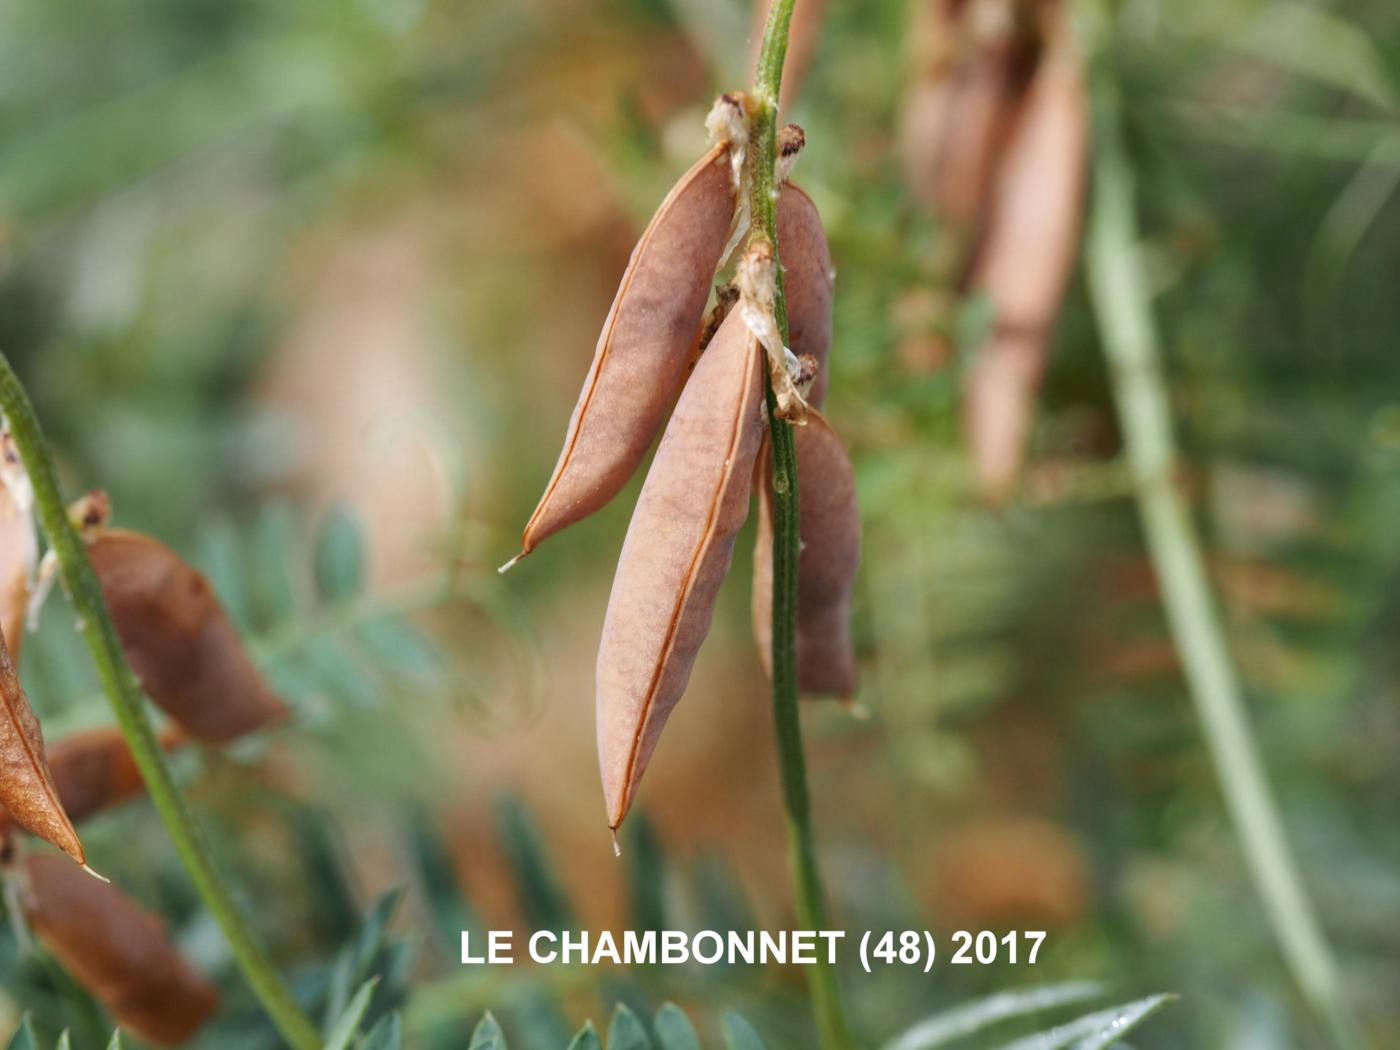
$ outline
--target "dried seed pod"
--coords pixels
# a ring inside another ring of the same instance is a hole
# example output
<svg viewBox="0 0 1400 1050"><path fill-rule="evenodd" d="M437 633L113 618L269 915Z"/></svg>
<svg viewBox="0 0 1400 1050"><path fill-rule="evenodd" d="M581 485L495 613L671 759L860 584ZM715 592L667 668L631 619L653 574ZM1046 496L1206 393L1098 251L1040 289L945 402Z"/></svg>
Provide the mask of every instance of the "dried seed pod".
<svg viewBox="0 0 1400 1050"><path fill-rule="evenodd" d="M19 659L31 586L38 558L38 544L29 502L28 479L8 433L0 433L0 631L9 644L12 659Z"/></svg>
<svg viewBox="0 0 1400 1050"><path fill-rule="evenodd" d="M144 781L122 733L116 727L104 727L72 733L54 742L47 752L49 769L59 799L69 819L77 823L92 814L120 803L144 790ZM178 730L168 727L161 735L162 746L171 751L185 739ZM0 836L8 832L10 821L8 813L0 812Z"/></svg>
<svg viewBox="0 0 1400 1050"><path fill-rule="evenodd" d="M849 699L857 688L857 669L850 624L852 599L861 550L861 527L853 466L836 432L819 412L811 411L806 427L793 428L797 465L801 551L799 558L796 639L796 662L799 689L804 694ZM757 465L759 499L752 602L754 632L763 665L771 677L773 557L771 462L766 438Z"/></svg>
<svg viewBox="0 0 1400 1050"><path fill-rule="evenodd" d="M179 955L168 937L162 920L140 907L119 889L51 856L32 855L24 861L28 882L23 902L27 919L36 936L64 967L108 1009L119 1024L160 1045L183 1044L218 1008L218 992Z"/></svg>
<svg viewBox="0 0 1400 1050"><path fill-rule="evenodd" d="M0 635L0 701L4 704L0 717L0 802L18 825L60 848L80 864L86 863L83 847L63 807L47 762L41 728L18 678L4 639Z"/></svg>
<svg viewBox="0 0 1400 1050"><path fill-rule="evenodd" d="M763 427L762 348L737 310L731 312L696 367L669 422L641 492L622 549L603 628L597 667L597 726L599 754L609 825L617 828L630 807L638 783L655 748L666 719L684 691L699 648L711 625L717 593L731 562L735 537L747 516L754 463Z"/></svg>
<svg viewBox="0 0 1400 1050"><path fill-rule="evenodd" d="M834 272L826 236L817 208L808 195L795 185L788 183L782 187L777 206L778 251L784 274L784 290L787 307L789 347L798 357L813 357L819 366L806 400L814 407L821 407L829 384L827 364L832 336L832 307Z"/></svg>
<svg viewBox="0 0 1400 1050"><path fill-rule="evenodd" d="M973 233L981 226L994 181L994 172L1013 120L1027 60L1025 44L1016 32L1014 5L1008 0L972 0L966 3L936 0L925 5L926 20L917 33L925 39L923 68L910 87L900 119L899 152L907 184L916 200L940 218Z"/></svg>
<svg viewBox="0 0 1400 1050"><path fill-rule="evenodd" d="M666 197L635 248L607 318L565 438L564 447L542 499L524 529L521 556L529 553L544 539L601 508L624 486L643 458L684 379L695 348L710 284L727 242L734 215L736 194L727 144L714 147L686 173Z"/></svg>
<svg viewBox="0 0 1400 1050"><path fill-rule="evenodd" d="M147 694L188 734L207 743L223 743L285 717L285 704L268 689L205 577L156 539L126 530L102 530L88 540L88 550L124 649Z"/></svg>
<svg viewBox="0 0 1400 1050"><path fill-rule="evenodd" d="M1088 137L1087 103L1078 59L1065 32L1058 33L1044 56L1030 87L1004 161L986 239L975 267L974 284L987 292L995 311L995 329L968 375L966 393L969 436L983 492L994 499L1005 495L1019 471L1035 398L1046 361L1052 328L1078 252Z"/></svg>

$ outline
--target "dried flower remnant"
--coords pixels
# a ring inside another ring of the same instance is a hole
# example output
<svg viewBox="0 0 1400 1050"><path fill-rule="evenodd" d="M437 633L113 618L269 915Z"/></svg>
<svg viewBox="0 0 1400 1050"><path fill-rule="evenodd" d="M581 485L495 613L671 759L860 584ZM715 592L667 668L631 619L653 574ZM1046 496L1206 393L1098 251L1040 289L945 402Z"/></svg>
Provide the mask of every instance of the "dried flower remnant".
<svg viewBox="0 0 1400 1050"><path fill-rule="evenodd" d="M812 410L806 426L793 430L799 483L799 525L801 545L798 567L796 662L799 688L803 694L851 699L857 688L857 667L851 632L851 607L861 548L861 528L854 470L838 435L820 412ZM755 548L752 609L755 637L765 670L772 676L773 545L771 468L766 443L758 458L758 528Z"/></svg>
<svg viewBox="0 0 1400 1050"><path fill-rule="evenodd" d="M1004 497L1019 473L1042 374L1046 366L1053 325L1076 258L1080 234L1088 139L1088 110L1078 57L1065 24L1054 26L1049 45L1035 73L1002 164L985 242L976 261L973 284L987 293L995 310L994 329L968 373L966 392L969 437L982 491L990 498Z"/></svg>
<svg viewBox="0 0 1400 1050"><path fill-rule="evenodd" d="M755 238L738 262L735 280L741 294L737 312L766 352L770 379L776 400L778 417L800 425L805 419L807 403L795 383L802 366L794 353L784 345L775 313L776 281L776 260L772 243L765 238Z"/></svg>
<svg viewBox="0 0 1400 1050"><path fill-rule="evenodd" d="M730 566L736 534L747 517L754 464L761 438L763 416L762 349L738 310L728 316L686 385L648 473L621 552L602 633L597 668L597 725L599 754L609 825L617 829L625 816L669 714L683 694L698 651L711 625L718 589Z"/></svg>
<svg viewBox="0 0 1400 1050"><path fill-rule="evenodd" d="M9 645L12 659L18 660L24 632L28 604L38 557L38 545L32 512L32 489L9 433L0 431L0 630Z"/></svg>
<svg viewBox="0 0 1400 1050"><path fill-rule="evenodd" d="M729 119L713 121L722 139L686 173L665 198L634 250L610 310L566 434L563 449L543 497L523 531L521 557L529 553L544 539L600 509L623 487L639 465L680 388L697 348L712 277L721 261L735 218L737 182L731 161L739 156L742 143L731 143L744 127L742 96L723 96L715 111Z"/></svg>
<svg viewBox="0 0 1400 1050"><path fill-rule="evenodd" d="M41 728L19 680L4 639L0 636L0 703L4 704L0 717L0 802L19 826L57 846L80 864L86 863L83 847L63 807L47 762Z"/></svg>
<svg viewBox="0 0 1400 1050"><path fill-rule="evenodd" d="M213 986L182 958L171 943L161 920L135 903L121 891L56 858L36 855L25 858L26 885L22 891L25 915L36 936L61 964L109 1010L118 1023L153 1043L169 1046L184 1043L218 1008L218 996Z"/></svg>
<svg viewBox="0 0 1400 1050"><path fill-rule="evenodd" d="M171 550L151 537L125 530L98 530L88 536L88 551L128 659L148 695L189 735L208 743L222 743L280 720L287 714L285 705L267 686L206 579Z"/></svg>

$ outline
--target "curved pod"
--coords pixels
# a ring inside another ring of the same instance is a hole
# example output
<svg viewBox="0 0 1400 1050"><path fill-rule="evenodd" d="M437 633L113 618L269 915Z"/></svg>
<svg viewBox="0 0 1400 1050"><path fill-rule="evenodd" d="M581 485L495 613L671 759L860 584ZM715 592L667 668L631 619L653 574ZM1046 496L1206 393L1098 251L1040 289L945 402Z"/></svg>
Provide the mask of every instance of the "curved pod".
<svg viewBox="0 0 1400 1050"><path fill-rule="evenodd" d="M284 703L267 687L205 577L160 542L143 534L116 529L104 531L88 543L88 550L126 655L148 695L189 735L206 742L222 743L280 720L287 713Z"/></svg>
<svg viewBox="0 0 1400 1050"><path fill-rule="evenodd" d="M735 210L735 194L727 145L715 146L681 178L663 202L635 247L604 325L580 396L569 423L563 449L541 500L523 531L522 557L553 534L600 509L625 485L643 458L684 380L695 350L711 282L727 242Z"/></svg>
<svg viewBox="0 0 1400 1050"><path fill-rule="evenodd" d="M0 636L0 803L18 825L58 847L80 864L85 863L84 850L62 804L48 765L40 724L21 685L3 638Z"/></svg>
<svg viewBox="0 0 1400 1050"><path fill-rule="evenodd" d="M216 990L176 952L159 917L147 912L110 883L100 881L75 866L47 856L34 855L25 859L29 885L24 902L26 916L36 936L73 976L107 1008L119 1024L160 1045L182 1044L218 1008Z"/></svg>
<svg viewBox="0 0 1400 1050"><path fill-rule="evenodd" d="M1080 235L1088 137L1087 102L1078 61L1066 39L1060 39L1045 54L1032 82L1002 168L987 236L977 262L973 283L985 291L995 308L995 328L968 371L966 386L968 436L983 493L995 499L1007 494L1020 470L1036 398L1047 360L1052 329L1077 256Z"/></svg>
<svg viewBox="0 0 1400 1050"><path fill-rule="evenodd" d="M777 207L778 252L783 268L783 283L787 308L789 349L798 356L812 356L819 366L806 400L814 407L821 407L829 385L828 360L832 337L832 308L834 272L827 239L818 210L809 196L794 184L786 183L781 190Z"/></svg>
<svg viewBox="0 0 1400 1050"><path fill-rule="evenodd" d="M625 816L669 714L685 690L699 648L710 628L718 590L731 562L736 535L747 517L754 465L763 427L762 349L737 310L730 314L700 359L669 422L641 492L622 549L604 623L597 666L597 725L600 765L610 828L617 828Z"/></svg>
<svg viewBox="0 0 1400 1050"><path fill-rule="evenodd" d="M801 551L799 558L796 657L799 690L804 694L849 699L857 689L857 667L851 632L851 607L861 551L861 528L854 469L837 434L820 412L809 413L807 426L793 428L797 465ZM764 481L759 486L757 539L755 549L752 611L755 636L765 671L772 675L773 544L771 471L766 440L755 471Z"/></svg>

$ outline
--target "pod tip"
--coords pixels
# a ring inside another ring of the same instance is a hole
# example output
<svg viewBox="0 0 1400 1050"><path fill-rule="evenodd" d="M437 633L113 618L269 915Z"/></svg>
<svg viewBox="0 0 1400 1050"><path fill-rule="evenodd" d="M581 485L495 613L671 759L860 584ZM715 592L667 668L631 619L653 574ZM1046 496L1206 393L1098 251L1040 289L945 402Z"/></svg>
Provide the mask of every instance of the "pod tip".
<svg viewBox="0 0 1400 1050"><path fill-rule="evenodd" d="M496 570L499 574L503 575L518 563L529 552L522 550L522 551L500 566Z"/></svg>
<svg viewBox="0 0 1400 1050"><path fill-rule="evenodd" d="M610 832L614 856L620 858L622 853L620 842L617 833L617 827L610 827Z"/></svg>
<svg viewBox="0 0 1400 1050"><path fill-rule="evenodd" d="M82 870L100 882L106 884L110 884L110 879L104 876L85 863L82 863Z"/></svg>

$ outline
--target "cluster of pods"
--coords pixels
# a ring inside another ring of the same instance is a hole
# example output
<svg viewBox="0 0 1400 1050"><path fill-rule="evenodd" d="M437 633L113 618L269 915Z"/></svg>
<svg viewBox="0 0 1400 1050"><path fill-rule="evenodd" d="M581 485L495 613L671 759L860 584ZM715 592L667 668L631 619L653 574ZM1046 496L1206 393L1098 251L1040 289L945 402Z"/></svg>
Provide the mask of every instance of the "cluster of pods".
<svg viewBox="0 0 1400 1050"><path fill-rule="evenodd" d="M39 561L29 482L7 435L0 435L0 699L0 858L4 876L33 934L125 1027L155 1044L182 1044L217 1008L215 988L177 952L160 920L114 886L85 869L86 855L73 823L142 792L142 776L121 732L110 726L65 735L46 750L41 729L15 671L26 626L52 577L52 564ZM283 719L287 707L265 684L206 579L167 547L147 535L108 527L106 499L92 494L72 508L127 658L149 696L170 717L160 741L169 750L191 741L217 746ZM48 841L72 858L25 852L17 828Z"/></svg>
<svg viewBox="0 0 1400 1050"><path fill-rule="evenodd" d="M604 623L596 670L597 738L608 823L615 831L627 814L667 719L686 689L697 653L710 628L718 593L756 489L759 509L753 596L754 631L766 666L769 659L772 593L771 477L766 433L765 368L781 415L795 425L801 543L797 636L798 685L805 694L850 698L856 687L856 663L848 621L860 549L860 525L852 465L836 433L820 412L827 393L834 273L822 221L811 198L786 178L805 138L791 124L778 135L777 248L763 236L750 234L744 168L750 101L743 95L725 95L708 121L715 144L672 188L637 243L607 317L552 476L524 531L521 555L611 501L639 467L658 431L662 432L623 543ZM788 321L787 345L780 337L773 309L780 258ZM706 313L712 287L737 250L734 279L717 285L713 309Z"/></svg>
<svg viewBox="0 0 1400 1050"><path fill-rule="evenodd" d="M965 392L967 435L982 492L993 499L1007 496L1020 471L1055 320L1077 253L1082 217L1089 120L1082 66L1063 0L920 0L915 44L917 69L901 117L900 153L909 192L952 232L954 281L964 292L986 296L993 308L993 329L968 370Z"/></svg>

